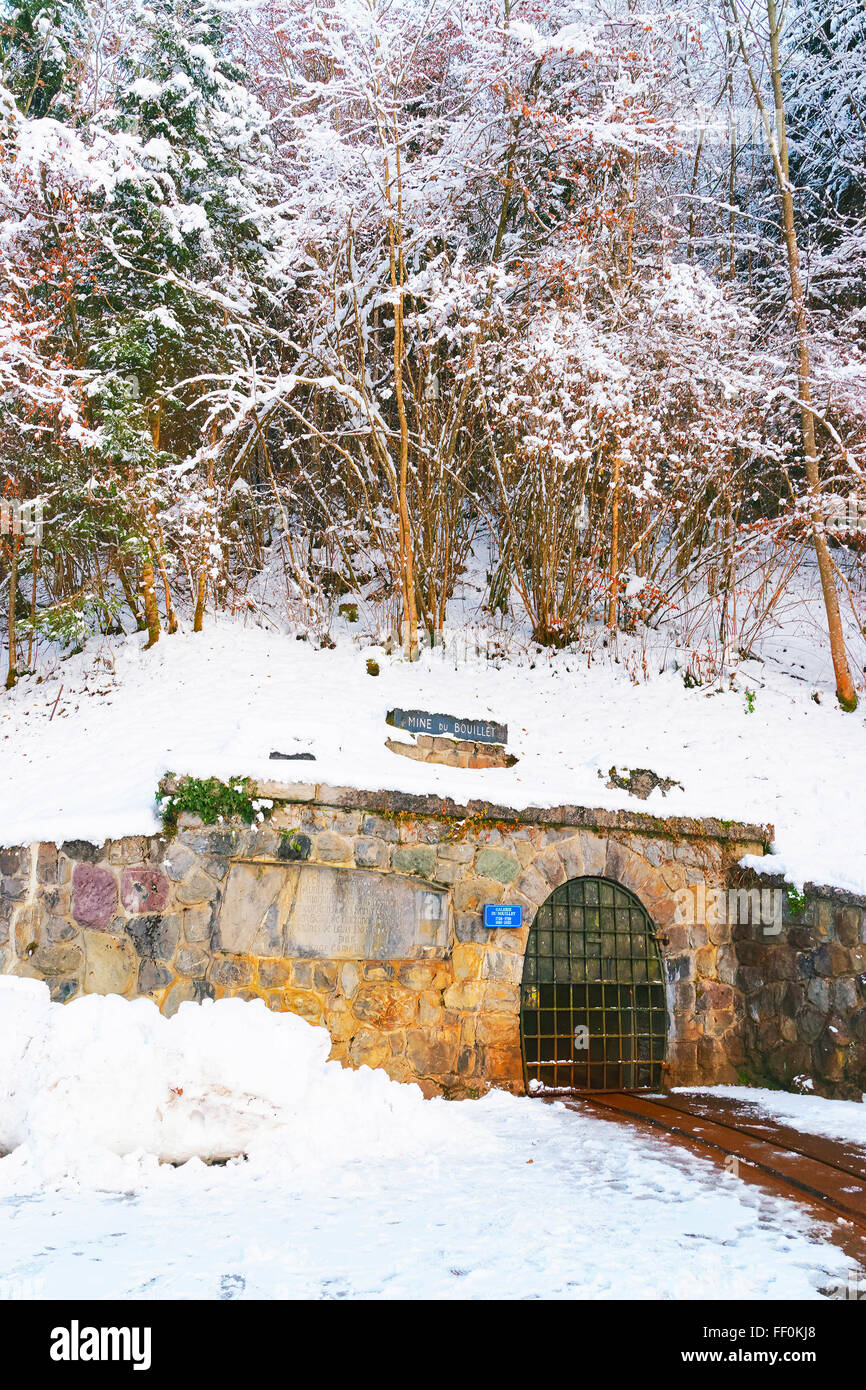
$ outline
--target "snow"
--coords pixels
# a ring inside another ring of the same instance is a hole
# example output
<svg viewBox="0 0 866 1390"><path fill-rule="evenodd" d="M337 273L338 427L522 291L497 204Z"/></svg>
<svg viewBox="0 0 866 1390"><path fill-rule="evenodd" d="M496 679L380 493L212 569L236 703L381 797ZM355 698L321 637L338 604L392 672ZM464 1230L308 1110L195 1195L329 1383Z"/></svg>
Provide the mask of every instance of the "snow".
<svg viewBox="0 0 866 1390"><path fill-rule="evenodd" d="M97 1173L108 1182L125 1170L116 1160L145 1155L163 1162L224 1159L245 1154L266 1165L278 1156L283 1166L317 1168L336 1147L347 1161L378 1153L386 1131L395 1155L423 1154L436 1139L438 1106L426 1106L418 1086L395 1086L384 1072L362 1068L358 1074L326 1062L332 1044L328 1032L290 1013L273 1013L260 1001L225 1000L182 1006L172 1019L165 1018L151 1000L125 1001L116 995L84 997L66 1006L51 1003L44 983L0 976L0 1055L4 1060L0 1094L0 1151L11 1151L11 1174L38 1172L42 1182ZM460 1123L449 1129L452 1142L460 1140Z"/></svg>
<svg viewBox="0 0 866 1390"><path fill-rule="evenodd" d="M754 1110L757 1122L764 1117L776 1120L800 1132L837 1139L861 1146L866 1150L866 1104L854 1101L826 1099L810 1095L793 1094L757 1087L717 1086L704 1087L674 1088L684 1094L709 1095L731 1099Z"/></svg>
<svg viewBox="0 0 866 1390"><path fill-rule="evenodd" d="M593 660L573 651L543 652L531 645L497 654L502 643L496 631L464 624L410 665L340 618L333 621L334 650L236 618L208 616L203 633L179 632L145 653L143 635L92 640L78 656L40 660L39 679L27 677L0 699L0 844L90 839L156 832L155 792L164 772L293 780L440 794L462 803L477 798L515 807L573 804L644 811L656 815L702 815L775 824L775 853L756 864L799 885L808 880L866 893L866 838L863 834L866 721L863 710L843 715L836 705L820 620L783 624L763 641L763 659L741 663L732 688L684 687L682 654L664 634L653 634L654 648L621 639L615 654L598 644ZM467 770L417 763L387 751L385 714L394 705L508 723L510 748L520 761L512 769ZM642 801L605 784L611 766L646 767L683 784ZM312 751L317 761L293 765L269 760L270 752ZM744 690L755 691L754 712L748 713ZM379 663L380 677L366 674L370 657Z"/></svg>
<svg viewBox="0 0 866 1390"><path fill-rule="evenodd" d="M497 1093L475 1102L424 1101L419 1090L364 1068L352 1073L326 1061L328 1034L289 1014L270 1014L259 1001L186 1004L168 1021L149 1002L93 996L64 1005L51 1004L41 982L0 979L1 1132L12 1152L0 1160L0 1298L374 1297L379 1298L810 1298L851 1275L852 1263L827 1240L828 1229L795 1207L666 1142L563 1107ZM157 1159L188 1154L246 1154L221 1166L206 1166L196 1155L177 1168Z"/></svg>

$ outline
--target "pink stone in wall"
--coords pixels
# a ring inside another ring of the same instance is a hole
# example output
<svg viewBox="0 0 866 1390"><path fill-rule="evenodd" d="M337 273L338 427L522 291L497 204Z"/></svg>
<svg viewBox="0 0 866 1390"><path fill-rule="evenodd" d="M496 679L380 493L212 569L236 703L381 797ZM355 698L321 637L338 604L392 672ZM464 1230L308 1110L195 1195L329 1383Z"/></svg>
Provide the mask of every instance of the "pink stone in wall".
<svg viewBox="0 0 866 1390"><path fill-rule="evenodd" d="M73 875L73 916L79 925L100 929L107 929L117 908L117 882L109 870L86 863L75 864Z"/></svg>
<svg viewBox="0 0 866 1390"><path fill-rule="evenodd" d="M121 888L121 898L124 908L130 913L161 913L166 905L169 889L168 880L158 868L146 865L131 866L123 870Z"/></svg>

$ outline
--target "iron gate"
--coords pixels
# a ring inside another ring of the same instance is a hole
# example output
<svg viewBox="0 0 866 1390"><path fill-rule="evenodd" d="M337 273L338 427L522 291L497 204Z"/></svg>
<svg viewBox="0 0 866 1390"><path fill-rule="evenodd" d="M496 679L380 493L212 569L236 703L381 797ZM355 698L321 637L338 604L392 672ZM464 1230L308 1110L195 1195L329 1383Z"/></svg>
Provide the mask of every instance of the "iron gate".
<svg viewBox="0 0 866 1390"><path fill-rule="evenodd" d="M661 959L656 931L644 907L632 893L607 879L588 877L569 881L555 889L536 914L527 943L521 994L521 1041L527 1090L617 1090L659 1086L667 1036L667 1016Z"/></svg>

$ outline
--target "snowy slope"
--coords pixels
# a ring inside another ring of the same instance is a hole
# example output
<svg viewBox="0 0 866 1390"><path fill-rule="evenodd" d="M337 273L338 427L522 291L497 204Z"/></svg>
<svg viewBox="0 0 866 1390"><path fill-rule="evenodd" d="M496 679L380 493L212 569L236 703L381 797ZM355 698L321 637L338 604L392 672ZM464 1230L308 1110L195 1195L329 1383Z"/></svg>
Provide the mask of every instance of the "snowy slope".
<svg viewBox="0 0 866 1390"><path fill-rule="evenodd" d="M144 653L142 635L95 641L37 684L32 676L0 699L0 843L110 837L156 830L153 802L158 779L166 770L224 777L235 774L439 793L462 801L478 797L513 806L569 803L774 822L777 854L765 866L801 883L808 879L866 892L866 701L854 715L842 715L829 691L826 661L816 638L797 644L778 636L778 653L740 667L734 690L686 689L669 647L652 652L652 678L633 683L636 656L623 644L619 661L530 651L518 660L492 661L474 653L466 633L450 649L426 651L415 665L355 641L345 626L334 650L315 650L307 641L226 620L209 620L202 634L178 633ZM416 764L385 749L385 713L393 704L505 721L519 764L510 770L467 771ZM647 767L684 785L643 802L604 785L610 765ZM269 762L270 751L312 750L316 763ZM378 678L365 672L371 654L381 664ZM755 690L754 713L747 712L745 689Z"/></svg>
<svg viewBox="0 0 866 1390"><path fill-rule="evenodd" d="M383 1073L326 1063L328 1034L291 1015L269 1013L259 1001L182 1006L175 1019L162 1019L152 1003L94 996L62 1006L49 1004L45 985L0 978L0 1050L9 1063L0 1086L0 1142L14 1150L0 1161L0 1298L200 1297L569 1298L809 1298L849 1278L853 1266L800 1208L720 1173L717 1167L664 1141L556 1106L495 1092L479 1102L424 1101L418 1088L392 1083ZM247 1158L208 1168L195 1157L179 1168L157 1163L157 1155L247 1153Z"/></svg>

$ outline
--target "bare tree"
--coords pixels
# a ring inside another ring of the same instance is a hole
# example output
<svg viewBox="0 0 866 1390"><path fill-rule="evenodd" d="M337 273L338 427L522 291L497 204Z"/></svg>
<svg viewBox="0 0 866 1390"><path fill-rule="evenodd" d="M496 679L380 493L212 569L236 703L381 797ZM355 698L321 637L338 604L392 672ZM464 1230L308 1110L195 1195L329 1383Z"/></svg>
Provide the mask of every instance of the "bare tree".
<svg viewBox="0 0 866 1390"><path fill-rule="evenodd" d="M845 645L833 565L826 536L816 441L815 416L813 408L810 337L795 216L794 193L790 177L780 41L785 21L785 5L777 6L776 0L764 0L767 30L759 32L754 24L752 11L743 12L739 0L728 0L740 53L768 143L782 214L782 233L786 251L797 352L798 395L801 441L808 487L813 540L823 593L838 700L843 710L853 712L858 705ZM774 120L762 90L754 58L756 51L768 69L774 106Z"/></svg>

